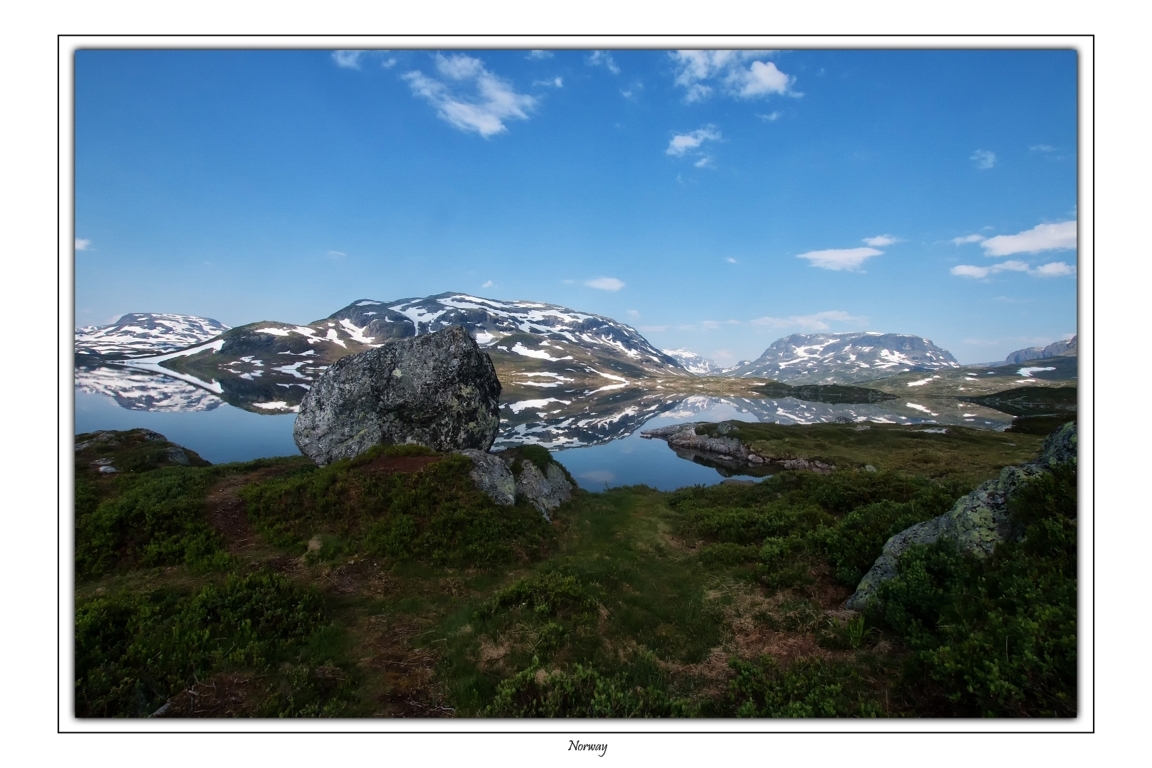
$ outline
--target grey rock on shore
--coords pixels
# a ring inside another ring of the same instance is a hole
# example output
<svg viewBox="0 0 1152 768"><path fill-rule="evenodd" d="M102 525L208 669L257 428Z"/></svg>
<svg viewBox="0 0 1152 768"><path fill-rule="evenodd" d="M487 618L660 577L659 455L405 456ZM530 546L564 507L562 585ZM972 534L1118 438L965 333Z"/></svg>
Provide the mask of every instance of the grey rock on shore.
<svg viewBox="0 0 1152 768"><path fill-rule="evenodd" d="M519 476L514 476L511 467L515 457L499 453L493 454L473 449L459 451L473 461L473 468L470 475L477 487L500 505L508 506L513 505L518 494L526 497L546 519L550 520L550 513L572 497L573 486L559 466L553 462L542 472L532 461L522 460Z"/></svg>
<svg viewBox="0 0 1152 768"><path fill-rule="evenodd" d="M300 450L321 465L357 455L378 444L416 444L440 451L467 449L488 450L496 437L499 421L500 384L491 360L462 327L454 326L435 333L394 341L363 353L341 358L320 376L303 399L294 428L294 439Z"/></svg>
<svg viewBox="0 0 1152 768"><path fill-rule="evenodd" d="M1076 461L1076 423L1072 422L1063 426L1046 440L1039 458L1033 463L1005 467L997 478L984 483L968 495L958 500L948 512L936 518L915 525L891 537L885 544L880 555L844 606L849 609L861 611L871 602L881 584L896 575L899 558L910 546L918 544L928 545L942 539L955 541L960 550L982 558L991 554L998 543L1005 541L1013 534L1008 512L1008 502L1019 488L1033 478L1059 464Z"/></svg>

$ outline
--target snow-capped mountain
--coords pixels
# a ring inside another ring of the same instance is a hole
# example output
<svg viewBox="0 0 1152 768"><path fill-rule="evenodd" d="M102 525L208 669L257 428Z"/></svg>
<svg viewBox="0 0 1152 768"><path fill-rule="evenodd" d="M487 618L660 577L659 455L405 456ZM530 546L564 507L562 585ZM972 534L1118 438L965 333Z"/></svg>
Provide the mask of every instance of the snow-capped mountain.
<svg viewBox="0 0 1152 768"><path fill-rule="evenodd" d="M399 339L433 332L452 325L463 325L492 357L509 402L534 401L544 393L562 398L576 413L584 408L572 399L599 398L606 392L628 389L644 379L689 376L674 359L656 349L633 328L604 317L539 302L490 300L456 292L387 302L361 298L328 317L306 325L264 321L233 328L212 339L170 352L107 362L179 378L227 398L228 402L261 412L281 412L293 410L317 376L336 360Z"/></svg>
<svg viewBox="0 0 1152 768"><path fill-rule="evenodd" d="M678 349L662 350L662 352L673 359L682 367L691 373L698 375L721 375L726 369L713 361L689 350Z"/></svg>
<svg viewBox="0 0 1152 768"><path fill-rule="evenodd" d="M482 347L499 347L505 338L513 342L509 349L514 351L515 341L509 337L526 333L541 342L558 342L606 352L643 367L680 368L674 359L656 349L633 328L605 317L538 302L492 300L459 293L445 293L434 296L387 302L365 299L356 301L325 319L303 326L279 323L260 323L239 328L229 335L221 353L230 355L247 345L242 337L258 334L299 342L291 345L296 352L301 352L327 342L346 350L379 346L390 340L427 334L454 325L464 326Z"/></svg>
<svg viewBox="0 0 1152 768"><path fill-rule="evenodd" d="M160 313L131 313L122 316L115 324L102 326L90 326L76 329L75 352L80 355L107 357L140 357L160 354L188 347L211 339L226 331L229 327L213 319L187 315Z"/></svg>
<svg viewBox="0 0 1152 768"><path fill-rule="evenodd" d="M1071 339L1058 341L1044 347L1034 347L1018 350L1008 355L1004 361L1008 364L1017 364L1036 359L1043 359L1060 356L1076 356L1078 351L1077 342L1077 336L1073 335Z"/></svg>
<svg viewBox="0 0 1152 768"><path fill-rule="evenodd" d="M845 383L875 379L910 371L932 371L961 367L951 353L920 337L908 335L868 332L831 334L796 334L777 340L755 361L728 371L725 375L768 378L787 383Z"/></svg>

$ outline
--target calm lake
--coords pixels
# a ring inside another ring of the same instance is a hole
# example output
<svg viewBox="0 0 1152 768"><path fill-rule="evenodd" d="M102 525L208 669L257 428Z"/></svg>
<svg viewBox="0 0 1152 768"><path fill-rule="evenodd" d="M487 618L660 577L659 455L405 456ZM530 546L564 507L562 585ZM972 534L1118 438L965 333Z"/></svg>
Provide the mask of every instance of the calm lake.
<svg viewBox="0 0 1152 768"><path fill-rule="evenodd" d="M640 431L684 422L735 420L786 423L821 423L839 421L917 424L956 424L1002 430L1011 423L1011 417L993 410L953 402L840 404L801 401L793 398L763 399L694 396L674 398L655 404L633 418L622 417L619 407L606 402L603 414L592 410L583 421L566 428L573 418L550 423L541 413L541 421L503 429L495 447L529 441L548 447L585 489L594 490L641 483L662 490L720 482L726 478L717 470L679 458L664 441L641 438ZM119 369L77 370L75 398L75 433L145 427L193 450L214 464L299 454L292 437L295 413L268 414L250 411L228 404L211 393L174 378ZM592 439L578 424L598 420L602 426Z"/></svg>

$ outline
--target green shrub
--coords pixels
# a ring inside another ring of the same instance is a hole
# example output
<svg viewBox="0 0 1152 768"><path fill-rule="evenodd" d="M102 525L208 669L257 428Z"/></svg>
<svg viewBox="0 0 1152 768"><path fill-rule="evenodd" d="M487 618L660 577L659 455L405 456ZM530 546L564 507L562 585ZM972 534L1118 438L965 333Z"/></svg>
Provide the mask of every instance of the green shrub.
<svg viewBox="0 0 1152 768"><path fill-rule="evenodd" d="M480 712L481 716L511 718L535 717L598 718L660 717L689 717L697 714L696 708L686 699L674 697L668 693L665 680L654 681L648 685L638 685L624 673L605 675L594 667L576 664L571 669L545 671L535 659L533 665L500 683L493 701Z"/></svg>
<svg viewBox="0 0 1152 768"><path fill-rule="evenodd" d="M164 589L142 594L123 593L91 600L77 606L75 639L76 711L78 717L146 716L181 689L224 670L271 670L287 651L302 646L324 620L324 608L317 593L299 588L280 574L261 572L241 577L229 577L222 585L208 584L190 595Z"/></svg>
<svg viewBox="0 0 1152 768"><path fill-rule="evenodd" d="M799 660L782 669L770 656L763 656L754 662L734 658L730 663L735 675L729 684L726 705L729 714L737 717L788 718L875 717L881 715L881 708L873 699L858 672L848 665L813 659Z"/></svg>
<svg viewBox="0 0 1152 768"><path fill-rule="evenodd" d="M550 526L532 506L522 502L513 507L500 507L476 488L470 477L471 461L463 455L447 455L416 472L376 472L370 464L380 456L429 455L426 450L408 446L376 448L352 460L344 460L322 468L313 468L245 487L240 493L259 532L277 545L303 552L307 541L318 532L339 536L345 551L444 565L468 567L532 561L551 549L555 538Z"/></svg>
<svg viewBox="0 0 1152 768"><path fill-rule="evenodd" d="M949 702L948 714L964 716L1076 716L1076 476L1074 467L1065 466L1030 481L1010 500L1009 511L1021 538L1002 544L984 561L959 554L954 545L941 541L929 547L912 547L901 556L896 577L882 585L878 594L879 616L904 638L914 653L905 681L911 689L927 679L939 697Z"/></svg>
<svg viewBox="0 0 1152 768"><path fill-rule="evenodd" d="M569 616L587 612L595 606L595 601L574 576L556 570L520 579L495 594L480 611L480 616L490 616L502 608L520 608L541 616Z"/></svg>
<svg viewBox="0 0 1152 768"><path fill-rule="evenodd" d="M106 498L93 510L77 518L76 557L77 578L81 580L96 578L118 568L178 564L207 567L220 564L221 541L205 520L205 498L217 474L211 469L175 467L154 470L134 479L122 494ZM91 506L86 494L80 503Z"/></svg>

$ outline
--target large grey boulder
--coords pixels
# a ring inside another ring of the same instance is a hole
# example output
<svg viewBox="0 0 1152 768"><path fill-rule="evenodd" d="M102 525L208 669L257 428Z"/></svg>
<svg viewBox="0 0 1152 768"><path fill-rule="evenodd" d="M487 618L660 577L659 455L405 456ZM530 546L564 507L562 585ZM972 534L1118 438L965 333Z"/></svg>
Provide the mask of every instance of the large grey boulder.
<svg viewBox="0 0 1152 768"><path fill-rule="evenodd" d="M435 333L396 341L363 353L342 358L321 375L302 400L294 428L294 439L300 450L321 465L357 455L378 444L416 444L440 451L467 449L487 450L495 439L499 423L498 401L501 387L491 360L462 327L454 326Z"/></svg>
<svg viewBox="0 0 1152 768"><path fill-rule="evenodd" d="M960 550L981 558L990 555L998 543L1005 541L1012 535L1012 527L1008 512L1008 503L1022 485L1059 464L1076 461L1076 426L1074 422L1062 426L1047 439L1037 460L1028 464L1005 467L997 478L986 482L966 496L958 500L948 512L936 518L915 525L893 536L885 543L880 556L862 579L853 595L846 601L845 608L862 611L874 597L881 584L896 575L899 558L910 546L918 544L928 545L942 539L954 541Z"/></svg>

